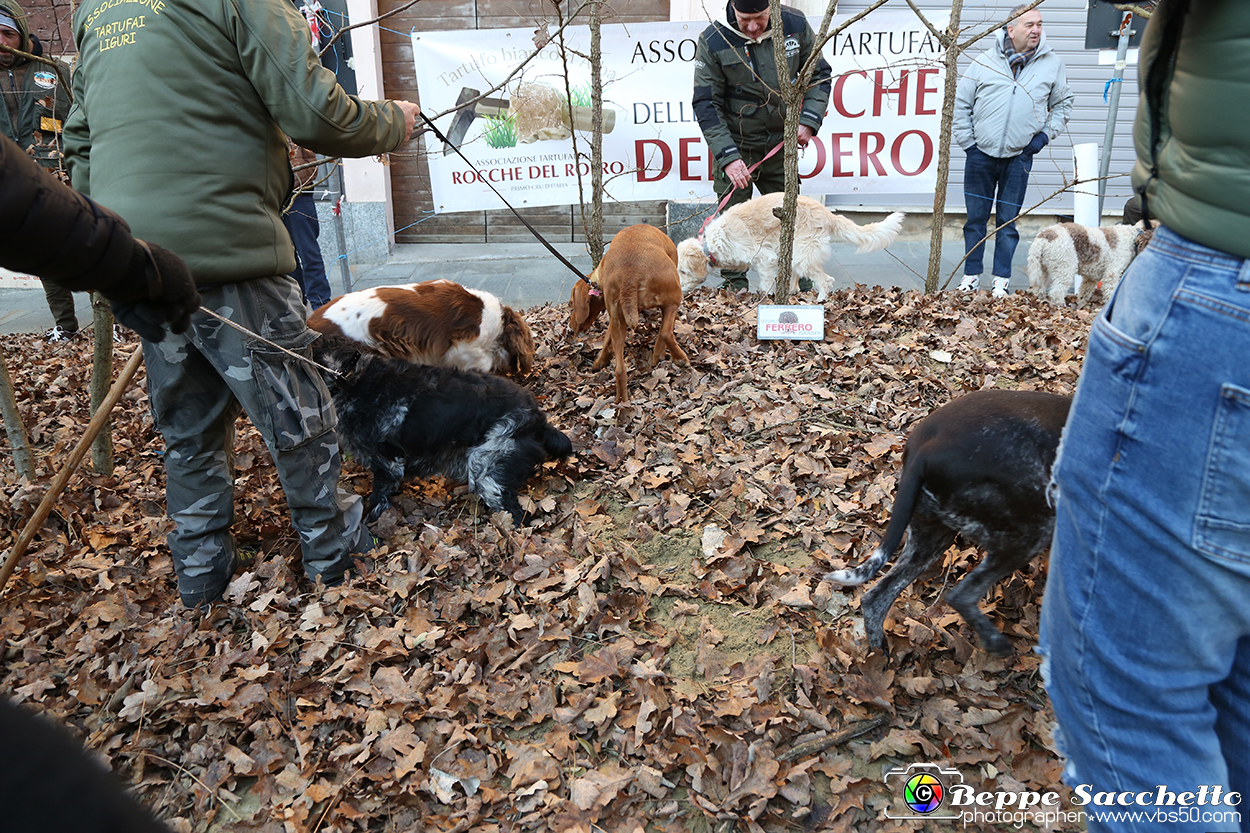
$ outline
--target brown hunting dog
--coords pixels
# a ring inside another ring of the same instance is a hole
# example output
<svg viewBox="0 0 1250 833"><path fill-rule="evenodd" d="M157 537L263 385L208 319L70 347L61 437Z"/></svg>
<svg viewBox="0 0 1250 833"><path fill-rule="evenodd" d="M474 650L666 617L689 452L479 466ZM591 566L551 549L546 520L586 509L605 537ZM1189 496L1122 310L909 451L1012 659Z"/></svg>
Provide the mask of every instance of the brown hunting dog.
<svg viewBox="0 0 1250 833"><path fill-rule="evenodd" d="M575 333L586 329L605 308L609 317L608 331L601 350L592 367L596 371L606 366L610 350L615 354L616 401L623 402L629 400L624 359L624 344L628 331L637 328L640 309L660 309L662 314L660 328L653 348L650 366L654 366L667 350L678 365L689 365L689 360L676 341L673 330L682 295L677 269L677 250L673 241L656 227L640 224L625 228L614 236L606 253L591 277L598 285L601 296L592 295L594 288L584 281L578 281L572 290L570 326Z"/></svg>
<svg viewBox="0 0 1250 833"><path fill-rule="evenodd" d="M484 372L528 374L533 366L535 348L531 332L521 315L488 292L468 289L445 279L403 285L374 287L339 296L312 313L307 326L325 335L346 337L382 355L422 365L453 367Z"/></svg>

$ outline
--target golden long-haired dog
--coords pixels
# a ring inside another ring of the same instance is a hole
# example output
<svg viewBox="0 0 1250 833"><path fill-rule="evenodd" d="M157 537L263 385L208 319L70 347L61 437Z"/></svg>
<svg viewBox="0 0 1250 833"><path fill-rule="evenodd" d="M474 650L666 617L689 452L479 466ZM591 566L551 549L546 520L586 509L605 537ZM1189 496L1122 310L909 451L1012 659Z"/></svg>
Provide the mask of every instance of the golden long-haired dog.
<svg viewBox="0 0 1250 833"><path fill-rule="evenodd" d="M689 292L703 283L710 267L737 270L754 267L760 276L761 290L770 294L774 289L778 272L781 222L772 211L784 201L783 192L761 196L732 207L709 224L700 240L696 238L687 239L678 246L682 290ZM890 245L898 237L905 214L895 212L878 223L859 226L847 218L832 212L817 200L799 195L796 207L792 270L796 278L809 277L818 291L817 301L825 301L834 281L823 269L835 241L856 244L858 254L877 251Z"/></svg>
<svg viewBox="0 0 1250 833"><path fill-rule="evenodd" d="M661 323L653 348L650 366L654 366L667 350L677 365L689 365L689 360L676 341L673 330L682 297L682 291L677 270L677 250L672 240L655 227L640 224L625 228L614 236L607 251L591 277L598 285L601 296L597 298L592 293L595 288L580 279L572 290L570 327L576 332L586 329L605 308L609 317L609 326L601 350L592 367L596 371L606 366L610 350L615 354L616 401L628 401L624 346L628 331L637 328L640 309L661 309Z"/></svg>
<svg viewBox="0 0 1250 833"><path fill-rule="evenodd" d="M531 332L522 316L489 292L468 289L445 279L403 285L375 287L342 295L316 310L308 320L309 327L326 335L343 336L385 356L423 365L442 366L486 372L527 374L532 368L535 348Z"/></svg>

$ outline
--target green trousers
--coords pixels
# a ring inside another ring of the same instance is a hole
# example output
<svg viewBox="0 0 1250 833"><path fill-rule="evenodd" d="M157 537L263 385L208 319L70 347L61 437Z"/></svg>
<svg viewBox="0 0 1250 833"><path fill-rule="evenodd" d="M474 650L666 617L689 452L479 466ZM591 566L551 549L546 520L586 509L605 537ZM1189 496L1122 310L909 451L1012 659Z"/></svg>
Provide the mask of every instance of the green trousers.
<svg viewBox="0 0 1250 833"><path fill-rule="evenodd" d="M68 333L77 333L79 326L75 311L75 300L71 291L62 287L57 284L46 281L42 283L49 308L53 316L55 324L59 326Z"/></svg>

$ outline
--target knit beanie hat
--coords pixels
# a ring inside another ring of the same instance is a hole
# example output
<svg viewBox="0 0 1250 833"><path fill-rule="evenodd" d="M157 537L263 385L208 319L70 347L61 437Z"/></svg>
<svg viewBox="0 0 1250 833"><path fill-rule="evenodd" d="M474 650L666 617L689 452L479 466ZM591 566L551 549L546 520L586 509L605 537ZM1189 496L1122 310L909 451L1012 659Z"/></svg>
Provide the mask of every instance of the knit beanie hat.
<svg viewBox="0 0 1250 833"><path fill-rule="evenodd" d="M14 18L2 11L0 11L0 26L6 27L21 32L20 28Z"/></svg>
<svg viewBox="0 0 1250 833"><path fill-rule="evenodd" d="M769 8L769 0L730 0L735 10L744 14L754 14L762 12Z"/></svg>

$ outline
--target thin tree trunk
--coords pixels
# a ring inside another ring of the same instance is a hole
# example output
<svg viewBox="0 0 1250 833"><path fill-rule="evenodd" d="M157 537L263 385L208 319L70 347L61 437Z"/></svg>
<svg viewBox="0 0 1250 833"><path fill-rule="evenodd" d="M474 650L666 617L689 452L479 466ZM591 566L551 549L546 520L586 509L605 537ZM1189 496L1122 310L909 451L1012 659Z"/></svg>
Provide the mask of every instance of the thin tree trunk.
<svg viewBox="0 0 1250 833"><path fill-rule="evenodd" d="M937 291L940 277L942 244L944 233L944 219L950 164L951 140L956 89L958 81L958 58L962 51L957 42L963 0L952 0L950 21L943 41L946 49L944 95L939 136L944 138L938 142L939 152L935 196L932 215L930 259L925 281L925 293L930 294Z"/></svg>
<svg viewBox="0 0 1250 833"><path fill-rule="evenodd" d="M97 293L92 293L94 343L91 388L91 411L93 416L105 400L112 382L113 348L112 331L114 319L107 301ZM99 474L108 475L113 474L113 451L110 426L107 421L92 443L92 466Z"/></svg>
<svg viewBox="0 0 1250 833"><path fill-rule="evenodd" d="M6 432L12 452L13 462L18 475L31 481L34 476L33 459L26 430L16 405L14 388L8 371L6 357L0 346L0 413L2 413Z"/></svg>
<svg viewBox="0 0 1250 833"><path fill-rule="evenodd" d="M773 293L774 304L786 304L794 290L792 266L796 207L799 190L797 134L805 89L802 71L798 79L791 81L785 52L780 0L770 0L770 20L776 71L785 113L783 129L783 141L785 188L783 204L773 212L781 223L776 284ZM811 58L818 58L818 50Z"/></svg>
<svg viewBox="0 0 1250 833"><path fill-rule="evenodd" d="M589 26L591 41L589 55L573 52L591 64L591 128L589 166L591 195L587 203L581 166L586 157L579 144L580 140L576 130L572 131L572 144L575 162L578 192L582 201L579 207L582 228L594 265L601 260L604 249L603 235L602 160L602 125L601 28L602 0L586 0L567 20L559 2L555 4L557 20L560 27L559 41L564 67L564 84L568 110L567 117L570 127L576 123L575 114L574 92L571 86L568 59L569 50L564 42L564 29L583 8L590 8Z"/></svg>
<svg viewBox="0 0 1250 833"><path fill-rule="evenodd" d="M63 491L85 455L88 447L103 428L113 408L124 393L142 361L142 348L136 348L89 423L81 439L71 452L68 459L52 481L39 505L19 535L13 547L0 568L0 592L4 588L11 575Z"/></svg>
<svg viewBox="0 0 1250 833"><path fill-rule="evenodd" d="M795 289L792 270L792 259L795 228L794 224L799 188L797 134L803 101L807 90L811 83L823 49L830 39L850 25L885 4L888 0L876 0L869 6L845 21L831 33L830 27L837 10L837 0L832 0L827 7L819 29L815 34L814 50L800 69L796 79L790 79L783 49L773 49L782 100L786 110L783 132L784 139L785 195L781 208L774 210L781 224L778 274L774 297L775 303L784 304ZM773 32L774 43L784 43L779 0L770 0L770 21Z"/></svg>
<svg viewBox="0 0 1250 833"><path fill-rule="evenodd" d="M592 194L590 227L587 236L592 263L598 264L604 254L603 177L603 154L602 150L603 106L601 34L602 0L595 0L591 5L590 32L591 41L590 50L592 106L592 132L591 137L592 159L591 182Z"/></svg>

